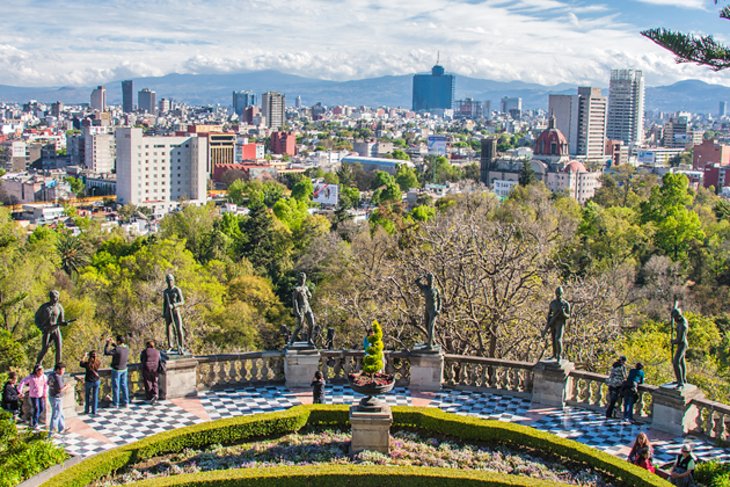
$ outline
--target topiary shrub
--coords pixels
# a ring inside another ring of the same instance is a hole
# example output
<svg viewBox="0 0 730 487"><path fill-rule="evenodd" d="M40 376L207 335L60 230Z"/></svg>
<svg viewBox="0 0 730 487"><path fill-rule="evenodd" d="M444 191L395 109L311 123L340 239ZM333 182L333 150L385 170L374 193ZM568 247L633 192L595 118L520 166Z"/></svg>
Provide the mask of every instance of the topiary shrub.
<svg viewBox="0 0 730 487"><path fill-rule="evenodd" d="M376 319L372 324L373 335L368 336L368 341L369 345L365 352L366 354L363 360L363 372L371 376L383 369L383 351L384 347L382 339L383 335L382 328Z"/></svg>

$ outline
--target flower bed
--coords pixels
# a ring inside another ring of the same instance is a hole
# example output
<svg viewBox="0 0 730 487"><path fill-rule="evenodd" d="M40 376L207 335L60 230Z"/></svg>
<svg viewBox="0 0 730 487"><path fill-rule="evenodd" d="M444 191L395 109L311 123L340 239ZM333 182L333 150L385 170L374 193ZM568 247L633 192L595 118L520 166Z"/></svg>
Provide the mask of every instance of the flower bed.
<svg viewBox="0 0 730 487"><path fill-rule="evenodd" d="M202 450L212 445L235 445L259 439L276 437L299 431L306 426L312 428L348 428L348 406L309 405L274 413L230 418L191 426L154 435L138 442L99 454L71 467L44 484L48 487L82 487L133 464L159 456L182 452L189 448ZM617 485L634 487L669 486L668 482L625 461L585 445L525 426L456 415L430 408L393 407L394 429L416 430L429 435L458 438L462 441L516 449L527 448L601 472ZM187 475L151 480L149 485L208 485L247 485L254 480L270 479L260 485L291 485L312 481L322 485L433 485L465 485L466 480L450 483L441 479L459 479L460 471L453 469L440 469L436 472L422 467L377 467L342 465L310 467L286 467L267 469L230 470ZM483 485L541 485L535 479L485 472L467 474L464 479L482 479ZM548 481L542 485L557 485Z"/></svg>
<svg viewBox="0 0 730 487"><path fill-rule="evenodd" d="M447 468L465 470L484 470L587 487L607 487L613 485L599 474L573 465L555 461L547 461L532 454L523 453L500 447L494 448L431 437L427 438L415 432L399 431L392 436L390 455L366 451L350 457L348 453L351 434L338 431L326 430L284 436L279 438L229 447L216 446L206 451L189 450L144 461L131 466L109 479L104 479L94 484L98 487L108 487L114 485L125 485L132 481L238 468L263 468L317 464L346 465L369 465Z"/></svg>

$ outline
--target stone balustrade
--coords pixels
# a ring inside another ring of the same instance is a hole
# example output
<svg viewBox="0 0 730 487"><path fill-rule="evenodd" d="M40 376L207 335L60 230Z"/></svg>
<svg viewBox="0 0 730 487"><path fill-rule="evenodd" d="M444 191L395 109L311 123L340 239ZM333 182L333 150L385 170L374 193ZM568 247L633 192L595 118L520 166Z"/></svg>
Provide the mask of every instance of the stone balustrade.
<svg viewBox="0 0 730 487"><path fill-rule="evenodd" d="M704 399L695 399L692 404L697 408L696 426L691 431L692 433L702 435L715 440L726 442L730 436L730 406L717 402Z"/></svg>
<svg viewBox="0 0 730 487"><path fill-rule="evenodd" d="M449 387L458 388L491 389L512 393L516 395L529 396L532 390L533 378L533 363L488 358L453 355L444 355L444 367L443 384Z"/></svg>
<svg viewBox="0 0 730 487"><path fill-rule="evenodd" d="M567 405L599 411L605 410L609 391L605 384L606 376L566 367L559 381L546 372L557 374L560 370L545 369L545 364L435 353L386 351L385 370L395 376L397 385L411 388L415 391L434 391L441 387L494 391L530 399L537 404L552 406ZM161 378L161 389L168 388L167 399L194 395L198 391L240 386L267 384L285 384L291 387L308 387L313 370L321 370L329 383L346 383L348 375L361 369L364 353L360 350L319 350L303 354L283 351L265 351L192 357L169 362L167 374ZM666 432L700 434L713 439L725 441L730 437L730 406L706 400L699 391L679 391L668 386L658 387L641 384L634 414L635 418ZM144 389L139 364L129 366L130 396L141 397ZM99 396L102 405L111 397L111 369L99 370L102 381ZM76 410L80 410L84 400L83 374L73 374L76 379ZM289 380L297 374L302 375L295 381ZM552 385L544 387L545 380ZM537 394L537 385L542 392Z"/></svg>

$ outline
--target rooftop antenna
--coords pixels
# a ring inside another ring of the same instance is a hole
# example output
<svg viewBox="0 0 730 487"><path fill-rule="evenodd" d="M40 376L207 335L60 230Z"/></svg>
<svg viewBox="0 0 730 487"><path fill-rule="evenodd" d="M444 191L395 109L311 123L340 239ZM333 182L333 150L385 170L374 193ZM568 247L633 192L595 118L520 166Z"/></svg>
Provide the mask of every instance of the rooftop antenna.
<svg viewBox="0 0 730 487"><path fill-rule="evenodd" d="M440 51L437 50L437 58L436 65L439 65L440 57Z"/></svg>

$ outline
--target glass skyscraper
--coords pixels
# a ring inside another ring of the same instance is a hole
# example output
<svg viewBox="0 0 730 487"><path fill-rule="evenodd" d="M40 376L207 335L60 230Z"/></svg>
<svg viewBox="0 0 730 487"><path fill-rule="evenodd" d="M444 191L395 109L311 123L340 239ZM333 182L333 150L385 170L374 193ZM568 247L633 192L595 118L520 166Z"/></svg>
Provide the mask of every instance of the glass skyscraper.
<svg viewBox="0 0 730 487"><path fill-rule="evenodd" d="M413 78L413 88L412 109L415 111L439 109L451 109L454 100L455 80L455 76L450 74L445 74L444 68L438 64L432 67L431 74L416 74Z"/></svg>

